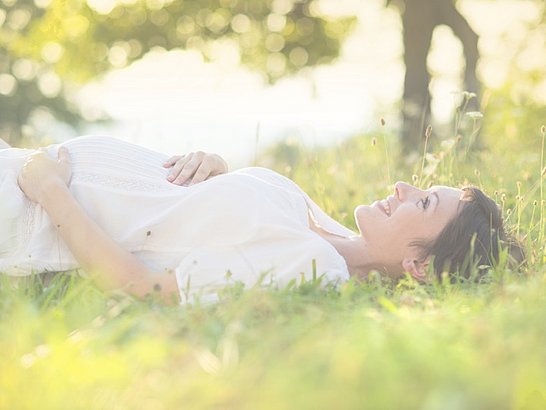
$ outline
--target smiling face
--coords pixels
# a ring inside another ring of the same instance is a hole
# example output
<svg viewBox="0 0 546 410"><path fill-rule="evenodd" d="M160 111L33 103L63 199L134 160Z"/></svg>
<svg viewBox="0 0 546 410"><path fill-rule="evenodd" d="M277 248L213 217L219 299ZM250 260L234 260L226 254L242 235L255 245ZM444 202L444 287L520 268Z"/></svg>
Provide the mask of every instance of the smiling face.
<svg viewBox="0 0 546 410"><path fill-rule="evenodd" d="M360 233L366 244L368 256L377 269L386 271L391 274L396 275L403 272L403 262L405 258L417 258L418 249L410 244L417 240L430 240L436 238L449 221L457 215L463 190L442 186L434 186L424 191L411 185L401 182L396 182L393 194L384 200L377 201L368 206L364 205L358 206L355 210L355 220Z"/></svg>

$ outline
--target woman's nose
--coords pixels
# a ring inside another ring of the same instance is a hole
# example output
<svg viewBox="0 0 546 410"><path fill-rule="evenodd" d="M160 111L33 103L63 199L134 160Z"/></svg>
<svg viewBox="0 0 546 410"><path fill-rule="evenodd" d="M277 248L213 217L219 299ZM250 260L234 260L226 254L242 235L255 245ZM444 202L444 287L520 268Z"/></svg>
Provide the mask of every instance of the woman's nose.
<svg viewBox="0 0 546 410"><path fill-rule="evenodd" d="M394 188L394 192L396 197L401 201L405 200L409 196L413 193L419 192L421 190L420 189L414 186L401 181L399 181L395 183Z"/></svg>

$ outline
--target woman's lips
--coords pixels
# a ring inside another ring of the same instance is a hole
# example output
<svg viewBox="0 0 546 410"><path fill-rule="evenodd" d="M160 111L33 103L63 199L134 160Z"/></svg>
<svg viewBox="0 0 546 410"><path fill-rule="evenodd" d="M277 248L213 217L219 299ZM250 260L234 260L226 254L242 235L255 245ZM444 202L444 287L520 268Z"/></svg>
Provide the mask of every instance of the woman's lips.
<svg viewBox="0 0 546 410"><path fill-rule="evenodd" d="M382 204L384 209L385 209L386 215L390 217L391 215L391 209L389 201L386 199L385 199Z"/></svg>
<svg viewBox="0 0 546 410"><path fill-rule="evenodd" d="M378 207L389 217L391 216L391 209L390 204L388 200L382 200L377 202Z"/></svg>

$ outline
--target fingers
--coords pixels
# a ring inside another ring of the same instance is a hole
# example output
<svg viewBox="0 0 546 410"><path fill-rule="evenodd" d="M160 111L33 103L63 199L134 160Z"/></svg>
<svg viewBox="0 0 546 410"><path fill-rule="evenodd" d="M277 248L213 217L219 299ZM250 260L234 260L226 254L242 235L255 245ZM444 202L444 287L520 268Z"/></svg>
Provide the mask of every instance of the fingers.
<svg viewBox="0 0 546 410"><path fill-rule="evenodd" d="M199 168L204 167L208 167L203 163L203 159L205 155L203 152L197 152L195 153L189 154L186 158L182 159L175 164L171 173L171 177L173 175L176 177L171 181L178 185L189 185L190 182L195 183L194 179L195 175ZM208 177L209 172L211 171L207 172L204 168L199 174L206 173Z"/></svg>
<svg viewBox="0 0 546 410"><path fill-rule="evenodd" d="M58 158L59 162L64 163L70 163L70 155L68 149L65 147L60 147L58 151Z"/></svg>
<svg viewBox="0 0 546 410"><path fill-rule="evenodd" d="M174 183L178 184L183 170L187 173L188 172L187 165L192 158L192 154L185 156L180 156L178 160L171 166L172 168L167 177L168 180ZM192 170L192 174L193 172L195 170ZM181 176L183 177L185 175L185 174ZM186 180L182 181L183 182Z"/></svg>
<svg viewBox="0 0 546 410"><path fill-rule="evenodd" d="M47 147L39 147L36 151L29 156L28 160L39 158L45 158L50 160L54 159L50 157L49 152ZM69 152L67 148L63 146L58 148L57 157L58 162L63 163L70 163L70 157Z"/></svg>
<svg viewBox="0 0 546 410"><path fill-rule="evenodd" d="M69 153L66 148L60 147L57 153L57 158L51 157L47 149L39 149L29 155L22 167L18 176L17 181L20 188L30 200L40 203L44 194L52 184L57 184L61 183L68 186L71 178L71 170Z"/></svg>
<svg viewBox="0 0 546 410"><path fill-rule="evenodd" d="M211 172L210 167L204 163L201 163L195 173L192 179L191 180L191 184L196 184L205 181L210 176Z"/></svg>
<svg viewBox="0 0 546 410"><path fill-rule="evenodd" d="M173 156L164 162L163 167L171 169L166 179L176 185L188 185L202 182L213 176L222 174L227 172L227 164L221 157L215 154L208 154L202 151L198 151L182 156Z"/></svg>
<svg viewBox="0 0 546 410"><path fill-rule="evenodd" d="M163 163L163 167L168 168L172 167L175 163L186 156L183 155L177 155L171 157Z"/></svg>

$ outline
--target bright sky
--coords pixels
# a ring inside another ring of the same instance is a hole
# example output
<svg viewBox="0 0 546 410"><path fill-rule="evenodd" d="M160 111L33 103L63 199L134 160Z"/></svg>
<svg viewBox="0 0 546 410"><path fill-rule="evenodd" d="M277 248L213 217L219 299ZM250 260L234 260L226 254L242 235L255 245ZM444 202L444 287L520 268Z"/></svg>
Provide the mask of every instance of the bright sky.
<svg viewBox="0 0 546 410"><path fill-rule="evenodd" d="M196 51L152 52L127 68L110 73L101 81L85 86L80 95L81 104L89 114L103 110L115 119L115 123L105 126L90 127L86 133L102 133L133 141L167 153L181 153L199 149L218 152L236 167L251 163L255 153L276 140L287 137L298 138L308 145L330 143L357 133L377 128L380 118L386 118L388 126L396 128L398 119L398 102L401 96L404 68L401 62L402 48L399 16L393 8L385 9L383 0L322 0L321 7L326 13L358 15L359 26L344 44L341 57L335 64L315 68L296 76L282 80L273 86L266 85L261 76L239 65L233 48L225 44L218 48L217 61L206 64ZM480 46L482 60L479 69L480 77L488 87L499 86L505 79L512 56L507 52L500 35L508 35L510 40L521 41L523 36L522 24L534 20L538 14L534 3L524 0L460 0L460 6L474 28L481 35ZM454 106L454 92L461 90L462 47L448 28L440 28L435 34L428 65L436 75L431 88L434 96L433 110L439 120L448 121ZM546 64L536 55L544 57L544 53L531 54L525 65Z"/></svg>

